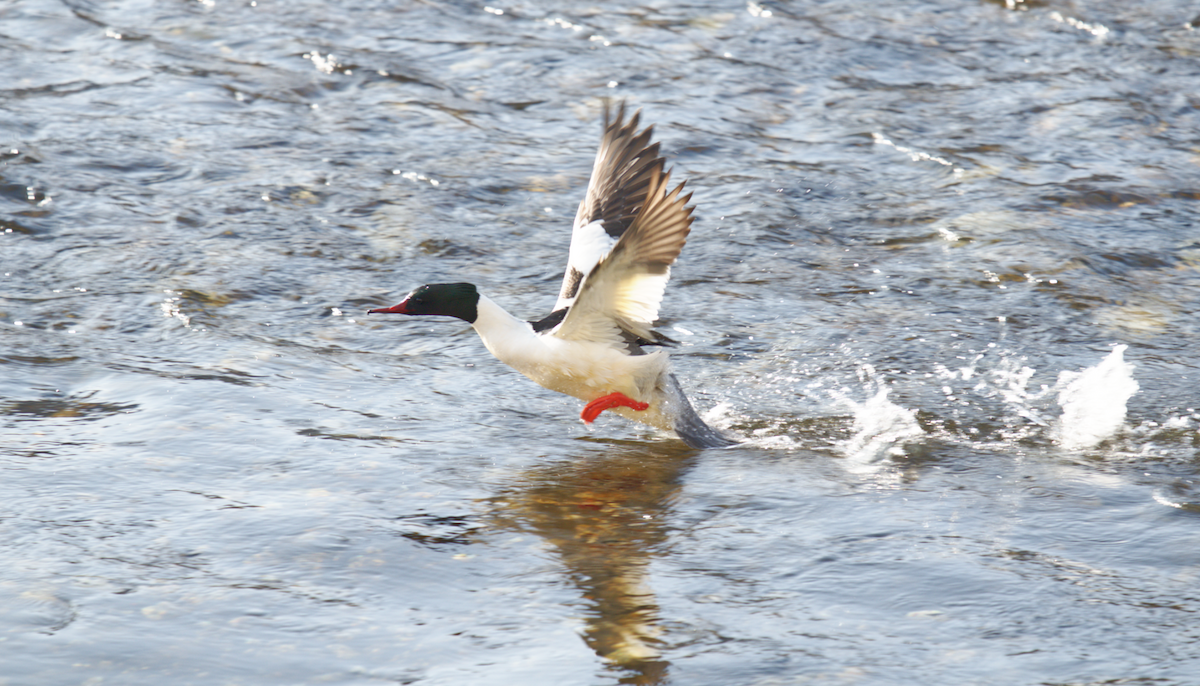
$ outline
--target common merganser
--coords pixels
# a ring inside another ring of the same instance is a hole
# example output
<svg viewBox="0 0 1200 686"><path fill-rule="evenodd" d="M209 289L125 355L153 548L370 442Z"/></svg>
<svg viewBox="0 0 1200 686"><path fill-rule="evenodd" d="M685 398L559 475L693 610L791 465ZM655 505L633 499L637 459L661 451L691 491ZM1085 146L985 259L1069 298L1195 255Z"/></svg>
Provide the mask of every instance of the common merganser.
<svg viewBox="0 0 1200 686"><path fill-rule="evenodd" d="M604 109L604 129L588 188L576 214L565 277L553 312L539 321L523 321L511 315L469 283L429 284L415 289L394 307L374 309L368 313L451 316L471 323L493 356L548 389L587 401L580 418L588 425L605 410L663 430L673 430L690 448L730 447L737 442L708 426L694 410L670 368L666 346L675 342L652 330L673 264L686 241L693 220L690 193L681 197L684 182L668 192L669 174L657 143L651 144L652 125L638 132L640 109L626 123L624 101L612 120L607 102Z"/></svg>

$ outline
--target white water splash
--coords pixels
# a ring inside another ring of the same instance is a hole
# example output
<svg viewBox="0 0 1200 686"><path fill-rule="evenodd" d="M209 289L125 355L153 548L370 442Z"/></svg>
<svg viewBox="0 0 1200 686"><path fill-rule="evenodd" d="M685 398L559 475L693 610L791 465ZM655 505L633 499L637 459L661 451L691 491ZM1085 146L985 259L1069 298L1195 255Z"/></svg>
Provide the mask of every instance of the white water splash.
<svg viewBox="0 0 1200 686"><path fill-rule="evenodd" d="M728 430L732 425L737 416L731 403L722 401L717 404L708 410L702 413L702 419L707 423L716 428L724 430Z"/></svg>
<svg viewBox="0 0 1200 686"><path fill-rule="evenodd" d="M1058 401L1063 410L1056 432L1056 438L1063 447L1074 450L1091 447L1116 433L1124 424L1127 402L1139 388L1132 374L1134 366L1122 360L1126 345L1118 345L1097 365L1078 372L1061 372L1058 381Z"/></svg>
<svg viewBox="0 0 1200 686"><path fill-rule="evenodd" d="M904 408L888 400L888 388L879 383L878 392L862 404L843 397L841 401L851 407L854 413L854 435L840 446L853 470L858 471L874 469L874 465L887 457L902 455L905 442L924 435L924 431L916 421L916 411Z"/></svg>
<svg viewBox="0 0 1200 686"><path fill-rule="evenodd" d="M736 413L733 404L726 402L721 402L702 414L702 419L711 426L732 435L742 442L762 448L776 450L790 450L800 448L803 444L791 436L783 434L772 434L778 427L767 427L756 429L749 435L740 434L733 428L737 421L745 418Z"/></svg>
<svg viewBox="0 0 1200 686"><path fill-rule="evenodd" d="M1049 422L1042 419L1036 405L1041 399L1053 390L1043 383L1038 390L1029 390L1029 383L1036 370L1020 363L1024 358L1017 359L1007 358L1002 360L998 367L990 371L991 385L980 384L976 390L989 391L999 395L1013 410L1017 415L1029 421L1044 427L1049 426Z"/></svg>

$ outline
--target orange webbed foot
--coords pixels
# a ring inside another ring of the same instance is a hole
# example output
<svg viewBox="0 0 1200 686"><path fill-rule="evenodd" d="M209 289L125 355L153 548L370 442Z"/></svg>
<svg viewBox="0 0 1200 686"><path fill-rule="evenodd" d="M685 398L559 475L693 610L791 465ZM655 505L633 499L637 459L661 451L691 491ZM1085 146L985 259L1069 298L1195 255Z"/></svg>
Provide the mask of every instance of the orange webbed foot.
<svg viewBox="0 0 1200 686"><path fill-rule="evenodd" d="M636 401L619 392L614 392L591 401L584 408L580 416L584 423L590 424L605 410L623 406L642 412L650 407L648 403Z"/></svg>

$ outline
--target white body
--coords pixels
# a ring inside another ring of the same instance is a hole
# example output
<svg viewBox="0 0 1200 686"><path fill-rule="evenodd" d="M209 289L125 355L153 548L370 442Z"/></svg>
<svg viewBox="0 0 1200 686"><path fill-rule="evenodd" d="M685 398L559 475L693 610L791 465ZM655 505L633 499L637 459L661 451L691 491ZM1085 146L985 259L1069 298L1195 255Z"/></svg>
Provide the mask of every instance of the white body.
<svg viewBox="0 0 1200 686"><path fill-rule="evenodd" d="M662 379L669 371L669 358L665 351L658 350L642 355L631 355L607 342L570 340L535 333L529 323L513 317L490 299L481 295L477 307L477 318L473 325L488 349L494 356L545 388L588 401L617 391L634 400L651 404L649 410L637 411L622 407L609 410L630 419L666 430L674 429Z"/></svg>

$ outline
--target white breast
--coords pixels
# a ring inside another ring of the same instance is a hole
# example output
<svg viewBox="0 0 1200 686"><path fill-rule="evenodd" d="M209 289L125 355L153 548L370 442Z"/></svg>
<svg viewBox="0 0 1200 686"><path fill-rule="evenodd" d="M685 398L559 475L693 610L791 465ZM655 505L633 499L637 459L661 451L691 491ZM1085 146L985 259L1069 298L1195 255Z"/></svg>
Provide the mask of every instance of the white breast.
<svg viewBox="0 0 1200 686"><path fill-rule="evenodd" d="M630 355L621 349L604 342L569 340L535 334L529 323L514 318L485 296L481 296L477 308L477 318L473 325L489 350L493 355L545 388L587 400L612 392L621 392L632 398L649 402L660 377L667 367L668 357L664 351L656 351L643 355Z"/></svg>

